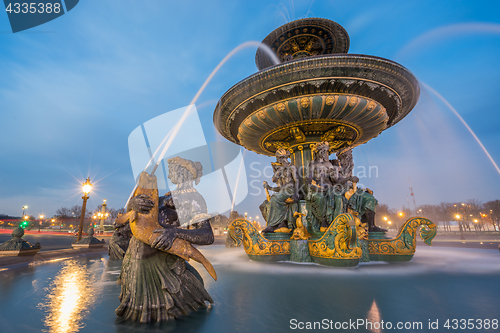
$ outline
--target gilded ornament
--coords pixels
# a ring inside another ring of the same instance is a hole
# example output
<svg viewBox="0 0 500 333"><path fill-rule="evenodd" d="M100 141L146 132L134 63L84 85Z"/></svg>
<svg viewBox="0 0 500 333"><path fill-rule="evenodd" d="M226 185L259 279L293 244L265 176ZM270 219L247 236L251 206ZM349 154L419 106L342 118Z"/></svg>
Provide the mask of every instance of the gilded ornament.
<svg viewBox="0 0 500 333"><path fill-rule="evenodd" d="M310 104L310 102L308 98L302 98L300 101L300 103L303 108L307 108Z"/></svg>
<svg viewBox="0 0 500 333"><path fill-rule="evenodd" d="M376 103L372 101L368 104L367 109L368 111L372 111L376 106Z"/></svg>
<svg viewBox="0 0 500 333"><path fill-rule="evenodd" d="M349 223L354 220L353 216L349 214L342 214L337 216L327 229L322 237L317 240L308 240L310 255L313 257L335 259L357 259L361 258L362 252L361 248L356 246L352 248L349 246L352 236Z"/></svg>
<svg viewBox="0 0 500 333"><path fill-rule="evenodd" d="M287 142L281 142L277 141L272 143L273 144L275 148L280 149L284 149L289 150L290 148L290 144Z"/></svg>
<svg viewBox="0 0 500 333"><path fill-rule="evenodd" d="M415 253L416 245L416 236L417 230L419 230L421 239L428 245L430 245L437 232L436 225L431 221L424 218L416 217L408 220L401 228L396 238L392 239L369 239L368 244L370 256L375 255L412 255Z"/></svg>
<svg viewBox="0 0 500 333"><path fill-rule="evenodd" d="M261 119L264 120L262 119L266 119L266 115L265 111L261 110L263 111L258 112L257 116Z"/></svg>
<svg viewBox="0 0 500 333"><path fill-rule="evenodd" d="M236 219L229 224L228 228L228 232L231 238L235 240L237 244L242 242L247 255L290 255L290 247L289 240L269 240L263 237L251 222L243 219Z"/></svg>
<svg viewBox="0 0 500 333"><path fill-rule="evenodd" d="M296 228L293 232L291 239L300 240L305 240L310 239L311 235L307 230L303 224L302 221L303 216L307 215L306 214L298 212L296 212L292 215L297 218L296 219Z"/></svg>
<svg viewBox="0 0 500 333"><path fill-rule="evenodd" d="M353 107L354 106L357 104L358 100L358 98L353 96L353 98L352 96L349 100L349 106Z"/></svg>
<svg viewBox="0 0 500 333"><path fill-rule="evenodd" d="M295 140L300 143L300 142L304 142L306 139L306 138L303 132L297 127L292 127L290 130L290 134L294 136Z"/></svg>
<svg viewBox="0 0 500 333"><path fill-rule="evenodd" d="M335 96L336 97L332 96L327 96L325 101L326 105L333 105L337 97Z"/></svg>
<svg viewBox="0 0 500 333"><path fill-rule="evenodd" d="M273 231L276 233L291 233L292 231L291 229L284 227L276 229Z"/></svg>
<svg viewBox="0 0 500 333"><path fill-rule="evenodd" d="M286 111L285 110L285 104L283 103L278 103L276 107L276 109L280 112Z"/></svg>

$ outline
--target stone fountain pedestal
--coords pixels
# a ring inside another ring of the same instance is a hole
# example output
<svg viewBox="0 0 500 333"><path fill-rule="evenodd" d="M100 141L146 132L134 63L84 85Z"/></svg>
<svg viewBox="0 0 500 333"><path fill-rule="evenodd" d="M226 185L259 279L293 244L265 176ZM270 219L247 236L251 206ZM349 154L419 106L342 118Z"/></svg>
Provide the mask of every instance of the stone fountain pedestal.
<svg viewBox="0 0 500 333"><path fill-rule="evenodd" d="M308 242L307 240L299 240L291 239L290 242L290 249L291 255L290 260L294 262L312 262L312 260L310 256Z"/></svg>
<svg viewBox="0 0 500 333"><path fill-rule="evenodd" d="M77 243L76 239L72 244L72 247L76 249L83 248L94 248L103 247L105 243L105 241L104 240L100 240L94 237L94 229L89 227L88 232L87 231L88 236L83 238L79 241Z"/></svg>
<svg viewBox="0 0 500 333"><path fill-rule="evenodd" d="M35 243L34 245L22 239L24 235L24 229L18 227L13 230L12 235L12 239L0 245L0 256L11 256L32 255L36 254L41 248L40 242Z"/></svg>

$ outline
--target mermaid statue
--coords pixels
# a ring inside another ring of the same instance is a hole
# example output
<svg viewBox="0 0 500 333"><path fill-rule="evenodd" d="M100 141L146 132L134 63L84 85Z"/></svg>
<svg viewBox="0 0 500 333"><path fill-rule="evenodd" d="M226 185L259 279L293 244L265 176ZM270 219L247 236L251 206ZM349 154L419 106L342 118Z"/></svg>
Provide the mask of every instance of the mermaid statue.
<svg viewBox="0 0 500 333"><path fill-rule="evenodd" d="M173 184L177 185L176 189L159 198L155 177L146 173L141 174L138 187L127 205L127 213L117 219L116 224L130 223L132 234L129 245L124 257L118 282L121 286L120 305L115 311L118 316L124 319L143 323L164 321L181 317L206 306L213 301L205 288L201 274L185 260L190 258L202 262L212 276L216 278L215 272L209 262L190 244L208 245L213 243L214 237L209 221L206 203L200 193L194 188L193 183L198 184L202 175L202 167L201 163L175 157L168 160L169 178ZM142 225L148 220L149 225ZM141 193L140 188L146 189Z"/></svg>

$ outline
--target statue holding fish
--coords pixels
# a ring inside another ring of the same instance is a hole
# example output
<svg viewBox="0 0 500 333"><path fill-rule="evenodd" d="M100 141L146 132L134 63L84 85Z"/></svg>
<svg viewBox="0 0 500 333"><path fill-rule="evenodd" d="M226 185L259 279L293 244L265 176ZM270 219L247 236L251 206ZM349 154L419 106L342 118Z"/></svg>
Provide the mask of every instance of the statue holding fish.
<svg viewBox="0 0 500 333"><path fill-rule="evenodd" d="M187 261L191 259L201 262L213 279L217 279L216 273L210 262L191 244L206 245L213 243L214 238L205 201L199 192L193 186L199 182L202 175L202 167L200 163L176 157L168 160L169 170L169 179L177 186L175 190L168 192L165 196L159 197L157 181L154 171L150 174L146 172L141 173L137 186L127 206L127 213L116 219L117 224L130 224L130 229L133 235L124 257L118 282L121 286L120 305L115 311L118 316L128 320L144 322L155 322L178 318L200 308L206 307L207 302L214 303L204 286L202 277Z"/></svg>

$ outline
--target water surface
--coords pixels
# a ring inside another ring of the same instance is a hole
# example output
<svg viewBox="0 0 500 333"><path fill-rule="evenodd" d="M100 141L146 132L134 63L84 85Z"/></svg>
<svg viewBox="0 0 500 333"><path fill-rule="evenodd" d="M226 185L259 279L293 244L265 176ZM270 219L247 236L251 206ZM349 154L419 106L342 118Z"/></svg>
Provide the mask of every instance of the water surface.
<svg viewBox="0 0 500 333"><path fill-rule="evenodd" d="M291 331L291 322L320 322L325 319L335 322L346 322L359 319L390 322L422 322L426 331L428 321L440 320L440 325L447 319L500 319L500 254L498 250L418 247L414 259L407 263L366 263L354 268L335 268L306 264L250 262L242 248L226 249L222 246L209 246L201 249L217 270L219 281L213 281L200 265L196 264L215 303L212 307L176 321L157 325L147 325L123 322L115 317L114 310L119 304L120 287L116 283L122 261L109 261L107 256L93 255L0 271L0 322L1 332L117 332L276 332ZM348 329L343 332L363 332L367 329ZM372 328L372 332L389 331Z"/></svg>

